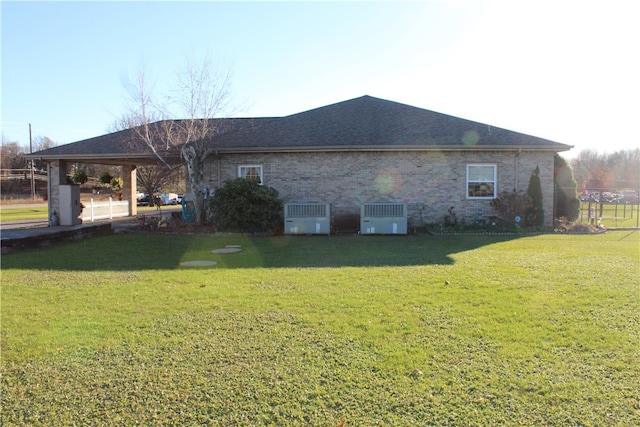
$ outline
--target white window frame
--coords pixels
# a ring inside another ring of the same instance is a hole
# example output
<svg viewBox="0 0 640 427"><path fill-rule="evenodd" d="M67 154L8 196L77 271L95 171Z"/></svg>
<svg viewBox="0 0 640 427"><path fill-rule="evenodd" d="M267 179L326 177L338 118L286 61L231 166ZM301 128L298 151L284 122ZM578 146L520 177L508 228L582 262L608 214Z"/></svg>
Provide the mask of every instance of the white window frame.
<svg viewBox="0 0 640 427"><path fill-rule="evenodd" d="M466 186L465 190L467 199L480 200L487 200L496 199L498 190L497 187L497 164L480 163L478 164L467 164L466 171ZM470 168L475 167L493 167L493 180L470 180ZM487 183L485 184L493 185L493 194L491 195L483 196L469 195L469 185L475 183L482 184Z"/></svg>
<svg viewBox="0 0 640 427"><path fill-rule="evenodd" d="M254 164L241 164L243 165L238 165L238 177L246 178L248 173L244 172L249 169L253 169L253 168L257 169L259 176L259 183L261 186L264 182L263 173L263 167L262 165Z"/></svg>

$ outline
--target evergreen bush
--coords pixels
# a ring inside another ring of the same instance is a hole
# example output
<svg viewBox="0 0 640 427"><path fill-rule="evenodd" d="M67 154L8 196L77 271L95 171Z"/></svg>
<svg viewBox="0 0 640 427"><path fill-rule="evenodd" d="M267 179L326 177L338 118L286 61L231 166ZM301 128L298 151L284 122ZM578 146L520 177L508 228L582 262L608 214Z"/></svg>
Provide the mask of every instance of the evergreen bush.
<svg viewBox="0 0 640 427"><path fill-rule="evenodd" d="M281 223L281 216L283 204L274 188L260 185L256 180L241 178L226 181L223 188L216 190L210 201L210 208L217 228L222 231L241 232L266 232L276 230Z"/></svg>
<svg viewBox="0 0 640 427"><path fill-rule="evenodd" d="M539 166L537 166L531 175L527 192L531 202L525 210L525 225L531 227L538 227L543 225L544 221L544 217L543 200L542 189L539 176Z"/></svg>
<svg viewBox="0 0 640 427"><path fill-rule="evenodd" d="M72 179L73 183L78 184L83 184L87 182L88 181L88 177L87 173L83 170L78 170L73 174Z"/></svg>
<svg viewBox="0 0 640 427"><path fill-rule="evenodd" d="M580 210L580 201L578 197L577 183L574 177L573 172L568 163L564 158L557 154L554 157L554 203L555 209L554 218L566 218L567 221L572 222L578 219Z"/></svg>
<svg viewBox="0 0 640 427"><path fill-rule="evenodd" d="M104 172L100 175L99 180L99 182L103 184L110 184L113 177L109 172Z"/></svg>

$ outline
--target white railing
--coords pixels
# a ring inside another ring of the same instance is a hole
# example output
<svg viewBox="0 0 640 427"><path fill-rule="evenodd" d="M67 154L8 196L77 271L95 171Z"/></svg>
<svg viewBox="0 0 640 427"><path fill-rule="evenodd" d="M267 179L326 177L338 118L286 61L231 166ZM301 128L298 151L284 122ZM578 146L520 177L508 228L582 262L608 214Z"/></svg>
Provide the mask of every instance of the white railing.
<svg viewBox="0 0 640 427"><path fill-rule="evenodd" d="M94 202L93 198L91 198L89 204L86 204L82 212L82 220L91 222L102 219L112 219L118 217L124 217L129 216L129 201L113 201L111 197L107 202Z"/></svg>

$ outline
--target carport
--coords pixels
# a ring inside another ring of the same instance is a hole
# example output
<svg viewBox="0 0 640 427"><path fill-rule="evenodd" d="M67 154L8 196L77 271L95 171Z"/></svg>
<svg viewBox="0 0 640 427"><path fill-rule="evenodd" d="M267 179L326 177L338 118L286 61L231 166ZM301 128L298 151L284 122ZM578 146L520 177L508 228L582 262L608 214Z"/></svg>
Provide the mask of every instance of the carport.
<svg viewBox="0 0 640 427"><path fill-rule="evenodd" d="M58 215L63 213L73 216L78 208L79 200L67 194L70 187L77 187L69 184L67 173L69 164L80 163L120 166L122 170L123 187L122 196L129 204L129 215L134 217L137 213L136 197L137 191L137 179L136 170L138 166L142 166L164 164L174 166L182 163L178 147L172 146L155 147L152 151L150 146L144 142L134 130L129 129L36 152L25 156L29 160L40 160L47 163L48 183L47 189L48 213L50 219L54 211ZM63 221L59 225L72 225Z"/></svg>

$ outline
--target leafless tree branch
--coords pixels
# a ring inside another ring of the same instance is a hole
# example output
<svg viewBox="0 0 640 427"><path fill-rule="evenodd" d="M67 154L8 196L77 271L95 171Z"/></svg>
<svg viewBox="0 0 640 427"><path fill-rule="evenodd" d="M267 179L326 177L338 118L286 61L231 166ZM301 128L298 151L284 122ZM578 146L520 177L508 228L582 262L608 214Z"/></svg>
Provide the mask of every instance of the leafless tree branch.
<svg viewBox="0 0 640 427"><path fill-rule="evenodd" d="M203 223L206 218L206 209L204 198L207 191L204 181L204 164L206 159L213 151L210 140L221 131L222 119L219 115L229 112L231 71L216 66L208 56L204 60L198 61L192 58L186 60L183 69L178 71L174 89L165 103L161 103L151 96L147 74L144 69L140 71L134 87L129 90L130 100L129 109L115 125L120 128L132 129L136 141L141 141L167 167L172 168L165 156L179 151L187 166L190 190L196 209L196 222ZM171 119L170 114L175 114Z"/></svg>

